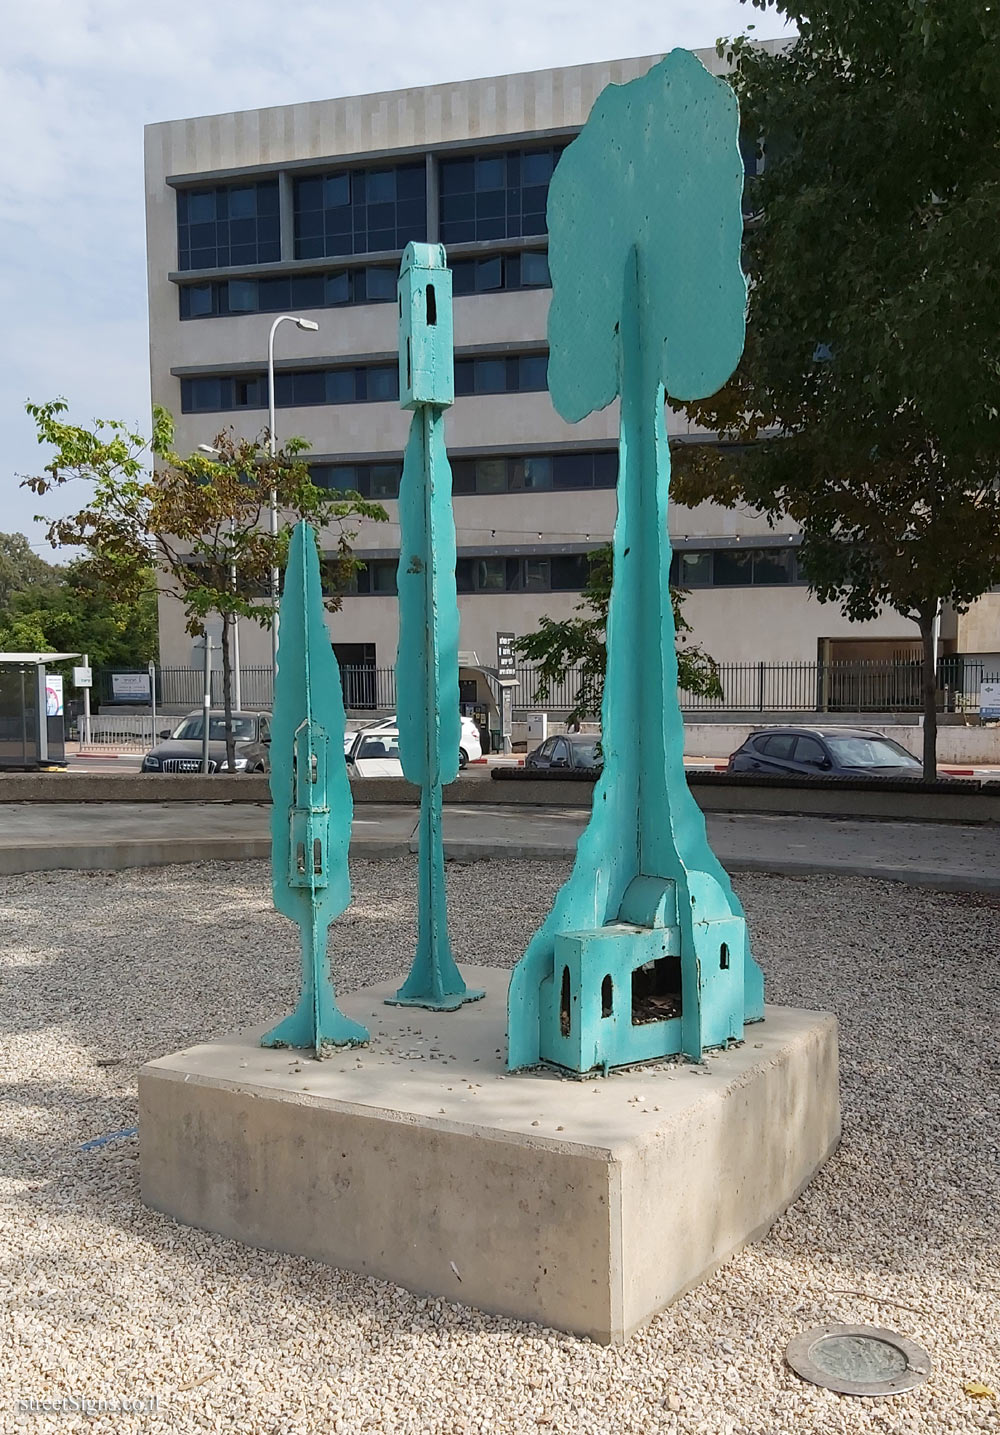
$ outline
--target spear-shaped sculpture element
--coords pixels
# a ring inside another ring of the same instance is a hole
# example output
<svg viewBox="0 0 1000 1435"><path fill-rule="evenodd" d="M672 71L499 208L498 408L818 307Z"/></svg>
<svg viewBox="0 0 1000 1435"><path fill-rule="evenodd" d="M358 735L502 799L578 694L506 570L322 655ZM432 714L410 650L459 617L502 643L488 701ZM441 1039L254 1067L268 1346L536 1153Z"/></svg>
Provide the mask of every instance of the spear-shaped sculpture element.
<svg viewBox="0 0 1000 1435"><path fill-rule="evenodd" d="M302 521L292 535L280 613L280 646L271 737L272 878L275 907L300 927L302 962L302 996L294 1012L260 1040L264 1047L311 1048L318 1058L330 1047L368 1043L369 1032L338 1010L327 961L328 924L350 904L348 854L352 817L352 798L341 746L345 720L340 674L326 625L314 530Z"/></svg>
<svg viewBox="0 0 1000 1435"><path fill-rule="evenodd" d="M693 1057L742 1034L744 1020L763 1017L762 973L750 956L742 909L706 838L704 819L685 782L674 629L669 590L670 548L667 530L669 459L664 419L665 392L681 398L708 396L728 379L743 349L746 288L740 265L742 172L735 96L688 52L676 49L642 78L602 91L581 134L562 154L548 199L549 258L554 293L549 315L549 387L556 410L571 423L621 397L620 461L602 724L604 767L572 873L513 975L509 995L509 1066L517 1069L546 1059L581 1070L680 1053Z"/></svg>
<svg viewBox="0 0 1000 1435"><path fill-rule="evenodd" d="M458 677L458 612L455 571L456 543L451 496L451 473L444 442L443 412L454 400L452 301L451 277L442 245L409 244L403 254L399 281L400 405L413 411L399 494L400 554L397 577L399 601L399 642L396 667L399 747L404 776L420 788L417 948L410 973L392 1002L449 1011L484 995L467 988L452 954L447 928L442 821L442 786L457 778L461 737Z"/></svg>

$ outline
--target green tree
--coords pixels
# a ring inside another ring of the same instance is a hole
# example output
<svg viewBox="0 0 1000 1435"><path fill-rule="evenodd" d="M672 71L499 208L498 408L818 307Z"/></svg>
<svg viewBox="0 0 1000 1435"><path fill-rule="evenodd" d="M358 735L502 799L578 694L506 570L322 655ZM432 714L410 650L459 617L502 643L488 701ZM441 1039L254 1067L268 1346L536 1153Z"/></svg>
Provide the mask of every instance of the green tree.
<svg viewBox="0 0 1000 1435"><path fill-rule="evenodd" d="M741 39L719 45L732 59L745 134L762 136L763 173L748 185L752 218L744 242L750 293L747 350L733 380L713 399L684 406L689 415L737 447L686 449L674 493L679 500L750 504L775 521L788 516L802 529L801 563L816 595L862 621L888 606L918 625L924 652L924 776L936 773L935 616L943 602L961 612L1000 579L1000 444L997 334L1000 329L1000 275L995 256L1000 217L1000 120L1000 9L986 0L782 0L773 7L797 24L799 40L774 55Z"/></svg>
<svg viewBox="0 0 1000 1435"><path fill-rule="evenodd" d="M154 575L147 574L147 585L135 602L123 602L95 581L85 563L74 562L63 568L52 568L53 579L28 586L12 594L5 613L0 618L0 646L18 650L58 651L87 653L94 665L122 667L144 666L157 655L157 617ZM32 634L38 641L26 642Z"/></svg>
<svg viewBox="0 0 1000 1435"><path fill-rule="evenodd" d="M0 623L5 623L14 596L23 592L53 588L58 586L61 580L62 570L48 563L34 552L26 537L20 533L0 533Z"/></svg>
<svg viewBox="0 0 1000 1435"><path fill-rule="evenodd" d="M608 545L592 553L590 574L575 611L582 616L559 620L541 616L538 631L515 640L515 651L535 665L536 684L530 701L546 702L553 685L571 671L578 672L579 683L572 710L566 719L570 726L601 712L607 659L606 628L612 581L612 545ZM683 590L670 588L677 642L679 690L709 697L723 696L715 661L690 639L691 626L682 615Z"/></svg>
<svg viewBox="0 0 1000 1435"><path fill-rule="evenodd" d="M98 420L90 430L63 421L66 404L59 400L25 406L35 421L39 443L53 446L56 453L41 475L23 480L38 495L82 479L91 487L83 509L48 523L52 544L84 548L81 570L89 581L114 594L118 603L135 604L151 591L150 579L183 603L189 633L204 635L206 617L216 612L221 619L227 765L233 770L231 627L238 616L270 626L275 616L269 589L270 570L283 567L292 523L282 523L274 536L266 523L273 493L279 512L295 521L306 520L318 530L334 529L335 553L329 562L342 582L356 565L349 546L357 533L348 525L357 518L385 521L385 509L352 492L334 494L313 484L304 459L305 440L292 439L272 457L266 433L255 440L238 439L230 430L215 437L212 453L182 457L173 450L173 426L169 414L157 407L149 441L117 420ZM328 606L340 606L334 595Z"/></svg>

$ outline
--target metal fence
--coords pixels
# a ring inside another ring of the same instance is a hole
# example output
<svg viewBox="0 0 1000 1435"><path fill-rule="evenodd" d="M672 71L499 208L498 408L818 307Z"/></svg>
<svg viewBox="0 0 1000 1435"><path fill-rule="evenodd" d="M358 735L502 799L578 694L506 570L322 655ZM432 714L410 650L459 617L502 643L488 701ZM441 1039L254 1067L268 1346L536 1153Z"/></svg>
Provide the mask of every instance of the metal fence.
<svg viewBox="0 0 1000 1435"><path fill-rule="evenodd" d="M922 676L919 661L878 662L774 663L760 662L717 665L722 696L708 697L681 691L681 708L688 712L916 713L922 709ZM978 708L980 684L986 681L1000 681L1000 675L985 670L981 662L945 657L938 668L938 705L942 711L975 712ZM345 705L349 712L391 712L396 706L395 672L389 667L347 666L341 668ZM519 685L514 694L514 712L540 707L554 714L567 713L575 706L580 685L580 670L571 668L551 684L545 698L540 697L540 678L536 667L524 664L517 669ZM156 707L173 711L201 708L204 678L199 669L166 667L156 672ZM270 710L274 698L271 665L241 668L241 705L247 710ZM95 696L101 704L101 722L107 717L122 725L126 715L114 716L112 671L96 673ZM212 706L223 706L221 670L212 670Z"/></svg>

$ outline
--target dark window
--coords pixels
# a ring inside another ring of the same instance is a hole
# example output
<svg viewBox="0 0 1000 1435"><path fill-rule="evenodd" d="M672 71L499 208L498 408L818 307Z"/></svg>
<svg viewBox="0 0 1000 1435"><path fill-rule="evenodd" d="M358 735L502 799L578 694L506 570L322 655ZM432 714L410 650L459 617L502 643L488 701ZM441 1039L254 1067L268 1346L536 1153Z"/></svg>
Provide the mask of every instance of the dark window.
<svg viewBox="0 0 1000 1435"><path fill-rule="evenodd" d="M396 575L397 565L397 559L381 560L372 560L368 565L370 576L370 590L373 594L388 595L394 595L397 591Z"/></svg>
<svg viewBox="0 0 1000 1435"><path fill-rule="evenodd" d="M714 586L748 586L752 580L752 571L753 555L751 551L730 550L720 549L714 553Z"/></svg>
<svg viewBox="0 0 1000 1435"><path fill-rule="evenodd" d="M365 298L366 302L372 302L389 300L394 301L397 296L397 270L386 267L370 267L362 271L364 275Z"/></svg>
<svg viewBox="0 0 1000 1435"><path fill-rule="evenodd" d="M768 757L780 760L791 760L796 739L794 734L774 734L762 740L758 739L755 746Z"/></svg>
<svg viewBox="0 0 1000 1435"><path fill-rule="evenodd" d="M793 581L793 564L794 556L791 549L759 549L753 553L753 584L758 585L788 584Z"/></svg>
<svg viewBox="0 0 1000 1435"><path fill-rule="evenodd" d="M526 355L519 358L518 388L522 392L539 391L547 389L547 364L548 360L546 355Z"/></svg>
<svg viewBox="0 0 1000 1435"><path fill-rule="evenodd" d="M672 574L671 581L682 588L706 586L712 583L712 553L708 551L683 551L675 555L676 577Z"/></svg>
<svg viewBox="0 0 1000 1435"><path fill-rule="evenodd" d="M589 556L584 554L554 556L550 559L551 587L553 591L582 591L587 581L589 573Z"/></svg>
<svg viewBox="0 0 1000 1435"><path fill-rule="evenodd" d="M540 252L527 251L520 255L520 287L548 287L551 283L547 254Z"/></svg>
<svg viewBox="0 0 1000 1435"><path fill-rule="evenodd" d="M296 258L314 258L326 255L363 253L385 250L401 250L409 242L426 240L426 170L423 161L414 164L375 170L340 171L320 177L311 176L294 181L293 197L295 248Z"/></svg>
<svg viewBox="0 0 1000 1435"><path fill-rule="evenodd" d="M328 306L334 306L349 303L351 299L351 275L349 271L335 271L324 276L324 303Z"/></svg>
<svg viewBox="0 0 1000 1435"><path fill-rule="evenodd" d="M552 459L545 456L532 456L514 460L511 467L510 484L511 491L538 491L552 489Z"/></svg>
<svg viewBox="0 0 1000 1435"><path fill-rule="evenodd" d="M475 480L477 493L505 493L507 489L507 464L505 459L481 459L476 461L476 476Z"/></svg>
<svg viewBox="0 0 1000 1435"><path fill-rule="evenodd" d="M369 467L369 480L368 487L371 497L375 499L394 499L398 497L401 474L401 467L397 462L388 464L374 464Z"/></svg>
<svg viewBox="0 0 1000 1435"><path fill-rule="evenodd" d="M443 160L440 165L440 188L439 213L442 243L450 244L545 233L545 209L549 182L560 151L550 147L533 151L512 151L469 158ZM519 283L541 284L548 281L537 278L528 280L520 278ZM461 292L474 292L472 288L464 288Z"/></svg>
<svg viewBox="0 0 1000 1435"><path fill-rule="evenodd" d="M553 488L558 489L577 489L593 487L593 455L584 453L572 453L570 454L557 454L553 461Z"/></svg>
<svg viewBox="0 0 1000 1435"><path fill-rule="evenodd" d="M801 736L796 740L795 753L795 760L799 762L817 767L825 767L830 765L826 751L820 743L812 737Z"/></svg>
<svg viewBox="0 0 1000 1435"><path fill-rule="evenodd" d="M241 186L221 186L208 190L177 191L178 268L184 270L277 262L280 258L277 179Z"/></svg>
<svg viewBox="0 0 1000 1435"><path fill-rule="evenodd" d="M399 395L398 382L398 365L373 367L366 370L367 382L367 397L369 401L391 401L398 400Z"/></svg>

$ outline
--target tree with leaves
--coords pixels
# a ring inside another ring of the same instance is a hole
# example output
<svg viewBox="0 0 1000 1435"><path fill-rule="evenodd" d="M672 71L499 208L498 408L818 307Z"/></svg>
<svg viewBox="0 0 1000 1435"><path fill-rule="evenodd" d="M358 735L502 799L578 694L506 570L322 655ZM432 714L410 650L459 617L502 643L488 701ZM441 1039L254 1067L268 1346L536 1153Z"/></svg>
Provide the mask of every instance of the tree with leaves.
<svg viewBox="0 0 1000 1435"><path fill-rule="evenodd" d="M204 636L206 619L214 612L221 618L227 768L235 770L235 745L232 724L232 672L230 636L234 620L242 616L269 628L277 616L270 595L270 571L283 566L293 522L307 520L317 531L334 530L334 554L326 560L336 588L342 590L357 561L352 556L353 519L386 520L385 509L352 492L334 494L313 484L303 455L305 440L293 439L271 456L266 432L256 440L240 439L230 430L216 435L211 452L182 457L173 450L173 423L165 410L157 407L149 441L118 420L97 420L92 430L66 423L64 400L25 406L36 423L38 441L56 450L41 475L24 479L25 485L40 495L80 479L90 482L90 492L83 509L48 523L50 542L84 548L83 571L127 605L150 591L150 574L159 588L182 602L189 633ZM273 494L279 512L292 520L272 536L267 521ZM327 601L331 609L340 605L336 594Z"/></svg>
<svg viewBox="0 0 1000 1435"><path fill-rule="evenodd" d="M752 505L774 521L790 517L802 530L801 564L819 600L839 602L849 618L866 621L888 606L918 625L923 647L924 776L936 776L935 618L944 602L960 612L1000 580L1000 363L1000 271L996 259L1000 188L996 137L1000 129L1000 10L987 0L752 0L757 9L775 8L798 26L799 39L773 54L744 38L719 45L731 60L745 134L761 136L762 173L747 186L752 212L743 250L750 291L747 347L734 379L710 400L684 405L688 415L736 447L687 447L676 472L675 499Z"/></svg>
<svg viewBox="0 0 1000 1435"><path fill-rule="evenodd" d="M553 685L571 671L578 673L579 683L567 722L572 728L585 718L601 714L607 661L606 627L612 580L612 548L609 544L591 554L588 580L574 611L581 616L558 620L542 615L537 631L515 640L515 651L535 665L535 690L530 699L534 702L547 701ZM690 639L691 626L682 615L683 590L671 587L678 665L678 684L680 691L708 697L723 696L715 661Z"/></svg>
<svg viewBox="0 0 1000 1435"><path fill-rule="evenodd" d="M95 666L144 667L157 653L157 606L153 573L147 574L147 585L137 601L124 602L95 582L85 563L75 561L63 568L42 564L47 571L39 580L30 582L12 592L0 610L0 648L16 651L55 651L87 653Z"/></svg>

